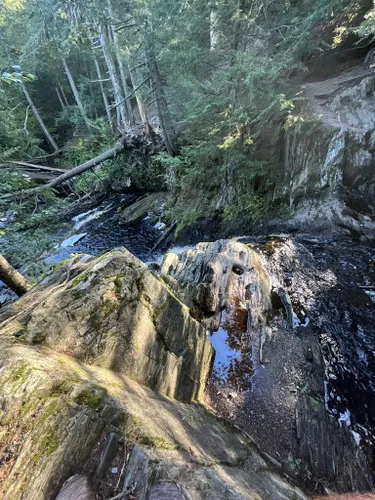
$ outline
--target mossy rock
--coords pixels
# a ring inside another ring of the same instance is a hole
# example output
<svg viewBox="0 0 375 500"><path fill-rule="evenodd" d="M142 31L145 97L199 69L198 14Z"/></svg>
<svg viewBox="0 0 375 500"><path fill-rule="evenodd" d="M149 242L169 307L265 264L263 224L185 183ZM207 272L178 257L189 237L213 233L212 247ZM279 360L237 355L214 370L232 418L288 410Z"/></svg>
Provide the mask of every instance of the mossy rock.
<svg viewBox="0 0 375 500"><path fill-rule="evenodd" d="M71 357L43 347L29 346L13 339L0 336L0 351L2 410L8 416L6 424L0 420L0 457L4 466L0 478L0 497L9 500L49 500L55 498L65 481L72 476L84 470L95 480L95 465L93 461L99 442L111 432L124 437L130 450L134 448L126 472L126 481L151 488L157 479L181 481L182 486L194 492L194 498L200 498L200 484L205 484L215 498L222 500L248 499L289 498L305 499L301 492L273 473L262 459L252 450L244 437L229 426L224 425L198 404L187 404L166 398L118 373L82 363ZM141 474L144 481L137 481L137 457L142 459ZM266 472L257 472L260 467Z"/></svg>

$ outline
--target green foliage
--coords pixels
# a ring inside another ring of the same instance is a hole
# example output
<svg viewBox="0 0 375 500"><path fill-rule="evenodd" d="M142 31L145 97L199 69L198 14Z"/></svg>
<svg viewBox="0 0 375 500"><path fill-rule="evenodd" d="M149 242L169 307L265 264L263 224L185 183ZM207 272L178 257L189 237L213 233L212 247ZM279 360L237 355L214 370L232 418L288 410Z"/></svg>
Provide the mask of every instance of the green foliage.
<svg viewBox="0 0 375 500"><path fill-rule="evenodd" d="M141 191L161 191L166 189L166 171L167 165L164 163L166 158L172 162L172 158L165 154L158 155L150 158L142 151L133 149L135 150L128 150L123 154L115 158L107 170L111 182L126 182L129 178L133 189Z"/></svg>
<svg viewBox="0 0 375 500"><path fill-rule="evenodd" d="M236 198L236 200L224 209L223 219L226 221L233 221L239 219L246 220L250 222L256 222L266 216L270 209L269 205L265 200L265 199L259 196L250 194L248 195L244 194L240 197Z"/></svg>
<svg viewBox="0 0 375 500"><path fill-rule="evenodd" d="M375 5L365 16L363 22L357 27L353 31L362 39L369 39L371 44L375 39Z"/></svg>
<svg viewBox="0 0 375 500"><path fill-rule="evenodd" d="M4 82L8 84L17 83L21 83L35 80L35 76L27 72L23 71L21 71L21 67L19 66L13 66L13 69L18 70L11 73L5 72L3 72L0 76L0 81Z"/></svg>
<svg viewBox="0 0 375 500"><path fill-rule="evenodd" d="M16 199L4 205L0 211L0 216L11 220L0 231L0 254L3 254L14 267L22 269L23 274L33 281L39 281L49 269L49 265L40 258L56 245L56 235L58 231L64 229L65 225L55 215L66 205L66 201L55 197L54 193L50 190L41 190L36 198L28 198L21 203ZM16 186L12 184L13 190Z"/></svg>
<svg viewBox="0 0 375 500"><path fill-rule="evenodd" d="M204 0L145 0L127 3L116 0L104 4L96 0L67 1L63 0L25 0L16 2L17 8L7 7L1 17L0 68L12 68L11 73L1 70L0 133L0 162L16 157L28 159L47 146L34 118L30 117L20 87L25 82L48 128L56 134L59 146L64 143L64 154L56 163L68 169L89 160L113 145L116 139L116 111L120 109L113 106L115 85L108 80L109 68L105 66L98 41L99 30L104 25L115 24L121 62L126 72L124 96L138 84L144 82L135 96L143 101L151 122L161 122L149 78L149 68L144 64L146 47L152 44L165 98L163 115L171 114L172 122L183 124L184 132L180 138L181 154L173 158L164 153L153 155L135 148L102 165L97 172L87 172L74 181L78 194L87 193L104 177L123 184L130 178L133 187L141 191L169 189L176 198L188 200L196 195L199 201L190 214L180 212L180 217L189 220L215 212L218 199L229 183L231 192L218 208L227 220L239 217L255 220L266 213L265 193L280 180L280 145L285 130L303 125L304 120L290 75L305 69L311 56L332 48L332 44L338 44L350 33L357 17L367 5L367 0L254 0L250 2L234 0L216 0L214 4L216 21L211 24L213 4ZM15 191L31 184L8 171L1 174L0 193ZM353 32L358 36L372 40L375 15L372 9ZM76 105L65 74L62 58L67 62L77 86L84 110ZM122 84L114 37L109 36L109 51L118 80ZM108 123L102 96L103 88L113 115L113 131ZM138 120L143 114L133 93L127 101ZM97 81L95 60L100 61L103 81ZM22 71L20 65L29 69L33 74ZM130 79L129 66L134 68Z"/></svg>
<svg viewBox="0 0 375 500"><path fill-rule="evenodd" d="M32 182L30 182L30 179L26 179L18 174L16 171L9 170L1 171L0 169L0 195L20 190L29 188L33 186ZM5 160L0 160L1 161Z"/></svg>
<svg viewBox="0 0 375 500"><path fill-rule="evenodd" d="M60 226L56 224L49 226L49 232L45 227L29 229L22 231L10 230L0 235L0 253L6 257L12 265L18 268L22 268L23 274L33 281L38 281L43 278L49 267L40 257L53 248L56 238L54 233Z"/></svg>
<svg viewBox="0 0 375 500"><path fill-rule="evenodd" d="M72 168L85 162L93 158L113 146L113 138L111 138L105 124L100 120L98 124L98 130L94 133L89 135L83 135L75 137L67 143L67 150L63 156L57 160L58 163L61 167ZM99 128L101 125L104 128Z"/></svg>

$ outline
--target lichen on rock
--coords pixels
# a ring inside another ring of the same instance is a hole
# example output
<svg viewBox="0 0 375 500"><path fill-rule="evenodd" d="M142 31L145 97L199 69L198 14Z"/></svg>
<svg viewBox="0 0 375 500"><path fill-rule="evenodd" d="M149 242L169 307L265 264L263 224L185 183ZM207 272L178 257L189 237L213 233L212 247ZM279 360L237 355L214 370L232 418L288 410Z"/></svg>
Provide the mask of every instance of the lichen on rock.
<svg viewBox="0 0 375 500"><path fill-rule="evenodd" d="M60 270L61 283L55 284L54 274L43 283L43 298L39 300L40 288L30 293L35 295L35 302L29 294L24 303L20 300L17 306L22 313L8 322L3 332L9 332L22 326L25 341L31 344L43 344L61 352L67 353L79 359L126 374L138 381L171 397L186 400L201 399L214 350L206 337L204 327L191 317L188 308L169 292L168 288L150 272L144 264L124 249L111 252L81 265L78 275L69 275L70 263Z"/></svg>

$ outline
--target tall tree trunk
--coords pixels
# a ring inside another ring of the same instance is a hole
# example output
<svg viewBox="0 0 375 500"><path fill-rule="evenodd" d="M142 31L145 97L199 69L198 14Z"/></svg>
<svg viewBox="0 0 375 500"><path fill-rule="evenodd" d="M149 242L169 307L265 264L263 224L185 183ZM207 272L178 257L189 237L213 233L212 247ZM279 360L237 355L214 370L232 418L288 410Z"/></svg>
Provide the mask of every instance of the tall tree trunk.
<svg viewBox="0 0 375 500"><path fill-rule="evenodd" d="M103 27L99 36L99 39L108 70L109 77L111 81L113 88L116 110L121 120L121 124L120 129L122 129L127 133L130 129L129 123L127 121L125 102L123 102L123 98L115 67L110 50L108 40L109 42L107 28Z"/></svg>
<svg viewBox="0 0 375 500"><path fill-rule="evenodd" d="M122 88L123 94L125 98L130 92L127 84L125 68L123 63L117 33L112 24L111 24L109 28L111 31L113 42L115 54L119 71ZM134 119L133 112L130 100L128 99L125 103L127 111L128 120L130 124L134 124ZM112 23L114 20L113 17L113 11L112 7L111 0L108 0L108 9L109 17Z"/></svg>
<svg viewBox="0 0 375 500"><path fill-rule="evenodd" d="M70 86L74 96L77 105L81 115L85 123L86 127L90 130L90 124L85 112L80 96L73 77L69 67L65 58L63 56L62 58L63 66Z"/></svg>
<svg viewBox="0 0 375 500"><path fill-rule="evenodd" d="M246 4L245 0L238 0L238 19L235 25L232 50L233 50L233 54L231 64L233 64L234 60L234 55L237 51L239 46L241 35L243 21L243 17L244 11Z"/></svg>
<svg viewBox="0 0 375 500"><path fill-rule="evenodd" d="M97 104L94 93L93 92L93 87L90 69L88 66L86 58L85 57L83 58L84 62L86 74L86 77L89 83L89 91L92 103L94 110L95 119L99 118L98 117Z"/></svg>
<svg viewBox="0 0 375 500"><path fill-rule="evenodd" d="M136 91L135 94L136 99L138 108L142 123L145 129L147 136L151 137L151 129L148 118L147 111L145 104L139 91ZM136 70L131 70L129 58L127 58L127 63L133 89L136 89L138 85L136 75Z"/></svg>
<svg viewBox="0 0 375 500"><path fill-rule="evenodd" d="M52 148L55 152L59 151L59 149L56 143L49 132L38 111L27 89L25 84L21 81L21 87L27 101L31 108L33 113L41 128L48 142Z"/></svg>
<svg viewBox="0 0 375 500"><path fill-rule="evenodd" d="M127 84L124 65L122 60L119 46L118 41L118 37L112 25L110 28L112 31L112 35L114 42L114 46L117 63L119 70L120 77L122 89L124 97L128 96L130 92ZM128 120L130 124L134 124L134 119L133 112L130 100L128 98L125 102Z"/></svg>
<svg viewBox="0 0 375 500"><path fill-rule="evenodd" d="M59 101L62 109L64 108L64 103L60 94L58 87L55 87L55 90Z"/></svg>
<svg viewBox="0 0 375 500"><path fill-rule="evenodd" d="M106 113L108 122L111 128L112 128L112 116L110 107L107 95L106 94L102 80L102 75L99 62L95 58L95 65L98 78L100 85L101 92Z"/></svg>
<svg viewBox="0 0 375 500"><path fill-rule="evenodd" d="M216 5L212 5L211 7L210 20L210 50L213 51L217 47L219 40L219 18L217 9Z"/></svg>
<svg viewBox="0 0 375 500"><path fill-rule="evenodd" d="M153 45L152 39L146 35L145 40L145 48L147 65L150 73L153 89L155 96L157 107L161 128L163 139L167 148L168 152L172 157L178 154L178 147L176 139L176 136L169 112L168 106L160 76Z"/></svg>
<svg viewBox="0 0 375 500"><path fill-rule="evenodd" d="M66 106L69 106L69 103L66 96L64 89L61 84L62 83L59 83L59 87Z"/></svg>
<svg viewBox="0 0 375 500"><path fill-rule="evenodd" d="M25 294L31 287L30 283L17 271L12 267L4 257L0 253L0 279L12 290L19 296Z"/></svg>

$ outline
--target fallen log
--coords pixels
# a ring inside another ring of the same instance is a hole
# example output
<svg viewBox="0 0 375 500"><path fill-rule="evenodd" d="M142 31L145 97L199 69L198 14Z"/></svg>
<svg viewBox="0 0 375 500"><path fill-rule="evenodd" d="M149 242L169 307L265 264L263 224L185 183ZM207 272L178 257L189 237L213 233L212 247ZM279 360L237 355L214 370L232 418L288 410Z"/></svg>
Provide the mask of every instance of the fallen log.
<svg viewBox="0 0 375 500"><path fill-rule="evenodd" d="M67 180L79 175L91 169L105 161L114 158L119 153L124 150L124 144L122 140L117 142L113 148L90 160L72 169L67 171L62 175L58 177L48 184L48 187L54 188L61 184Z"/></svg>
<svg viewBox="0 0 375 500"><path fill-rule="evenodd" d="M34 169L57 173L66 173L67 171L63 169L38 165L26 162L16 161L8 161L7 164L23 167L27 169Z"/></svg>
<svg viewBox="0 0 375 500"><path fill-rule="evenodd" d="M45 185L6 194L0 197L0 201L11 199L15 197L29 196L30 195L49 188L54 188L60 185L66 181L80 175L107 160L115 157L119 153L124 150L124 144L123 140L119 140L113 148L90 160L70 170L64 171L64 174L57 177Z"/></svg>
<svg viewBox="0 0 375 500"><path fill-rule="evenodd" d="M0 279L12 290L19 296L24 294L31 288L31 284L17 271L12 267L4 257L0 253Z"/></svg>
<svg viewBox="0 0 375 500"><path fill-rule="evenodd" d="M154 246L151 251L151 253L157 250L160 246L168 237L177 226L177 221L176 221L167 229L159 239Z"/></svg>
<svg viewBox="0 0 375 500"><path fill-rule="evenodd" d="M24 167L15 167L10 164L4 165L6 164L0 164L0 170L3 172L9 172L14 173L25 178L44 181L46 183L50 182L53 179L59 174L56 172L43 170L35 169Z"/></svg>

